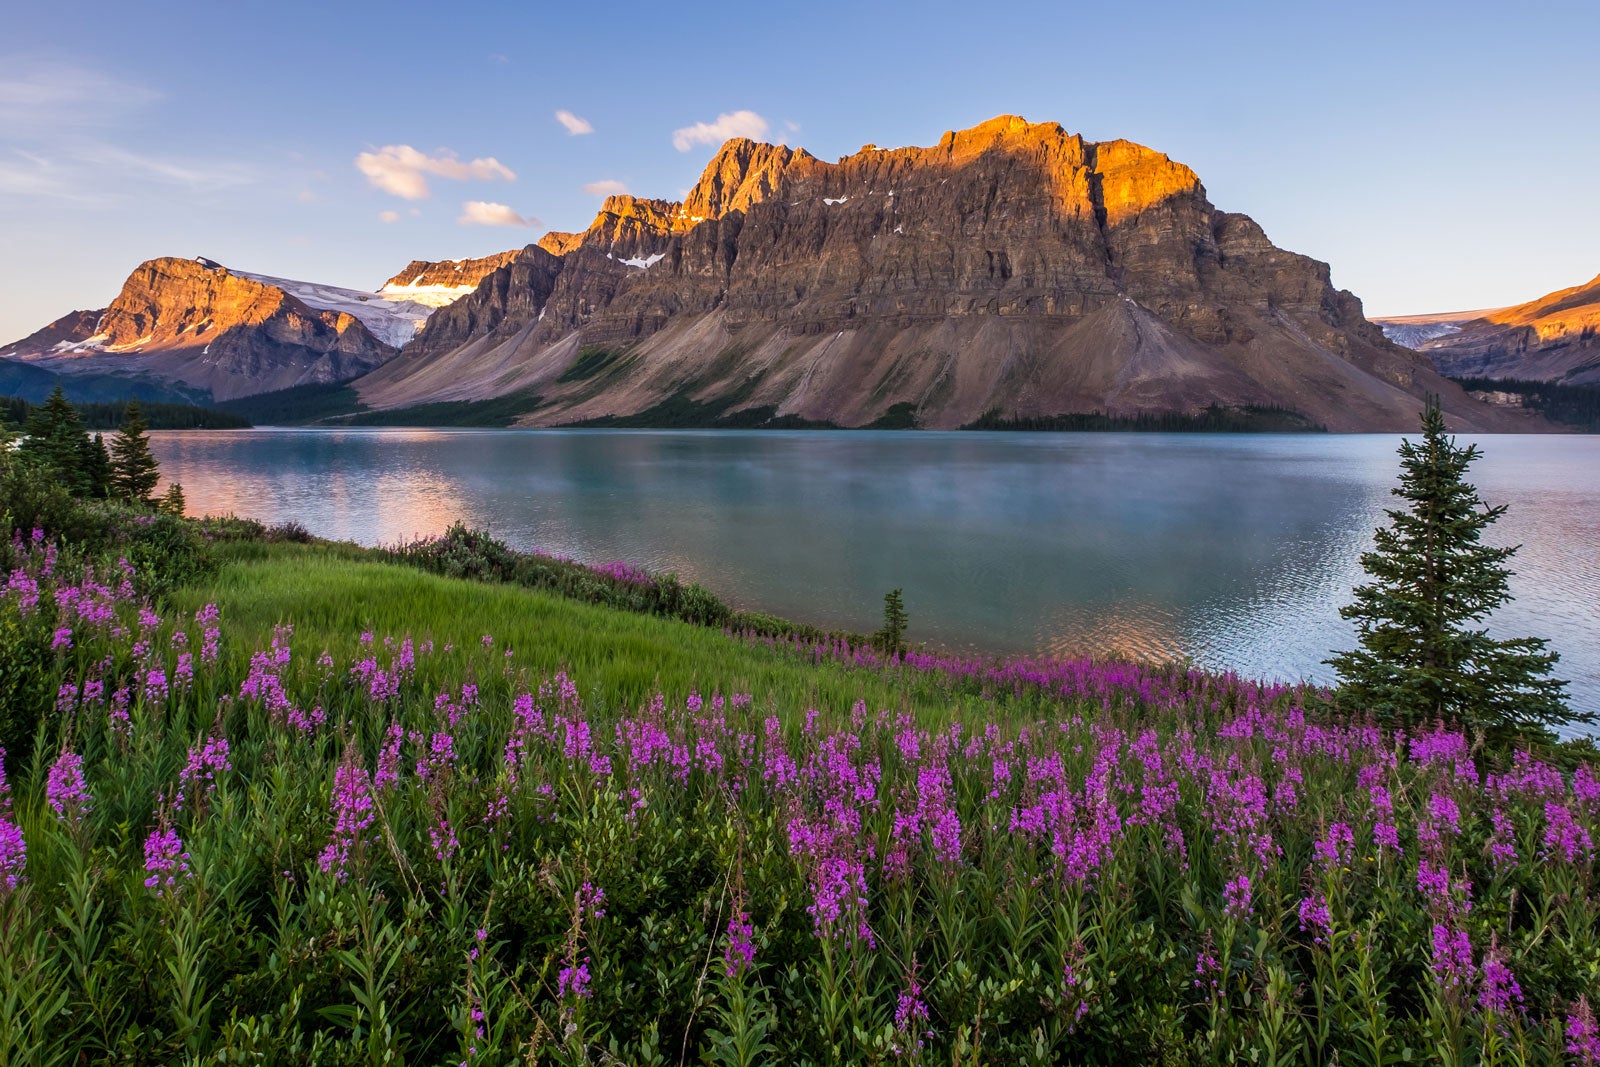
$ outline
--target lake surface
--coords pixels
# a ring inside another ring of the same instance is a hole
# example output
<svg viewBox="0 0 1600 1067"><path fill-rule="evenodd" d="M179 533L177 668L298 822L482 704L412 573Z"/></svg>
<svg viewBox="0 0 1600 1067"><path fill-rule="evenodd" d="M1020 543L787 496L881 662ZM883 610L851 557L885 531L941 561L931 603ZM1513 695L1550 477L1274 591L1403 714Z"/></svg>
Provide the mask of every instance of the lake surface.
<svg viewBox="0 0 1600 1067"><path fill-rule="evenodd" d="M513 544L594 562L623 560L704 583L735 605L832 627L876 629L886 590L903 587L914 640L963 652L1190 656L1204 666L1272 678L1330 680L1323 658L1353 644L1353 628L1339 618L1396 478L1398 436L645 431L299 430L152 433L164 474L183 484L192 513L233 513L272 522L298 521L318 535L375 545L439 533L458 517ZM1483 436L1471 476L1486 501L1511 505L1487 540L1524 546L1513 561L1515 602L1494 616L1492 632L1546 636L1559 651L1575 709L1600 710L1600 436Z"/></svg>

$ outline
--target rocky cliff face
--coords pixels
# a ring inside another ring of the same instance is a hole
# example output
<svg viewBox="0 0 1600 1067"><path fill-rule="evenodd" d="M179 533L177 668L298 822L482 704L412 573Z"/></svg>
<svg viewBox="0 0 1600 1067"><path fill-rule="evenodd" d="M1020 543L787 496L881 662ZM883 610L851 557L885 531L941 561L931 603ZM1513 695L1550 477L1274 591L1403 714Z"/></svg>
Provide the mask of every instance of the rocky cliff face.
<svg viewBox="0 0 1600 1067"><path fill-rule="evenodd" d="M278 286L235 273L208 261L162 258L143 263L130 275L116 299L103 313L77 313L4 350L4 354L58 373L115 373L176 383L220 400L304 384L346 380L371 370L395 355L395 348L379 340L356 316L340 311L314 308ZM67 323L62 341L50 341L51 331ZM92 334L82 335L91 314L96 315Z"/></svg>
<svg viewBox="0 0 1600 1067"><path fill-rule="evenodd" d="M68 350L78 346L94 335L100 319L105 314L105 309L73 311L21 340L0 348L0 357L11 357Z"/></svg>
<svg viewBox="0 0 1600 1067"><path fill-rule="evenodd" d="M515 259L521 250L514 249L484 258L437 261L414 260L386 281L377 292L385 298L411 301L435 308L447 306L474 290L484 277Z"/></svg>
<svg viewBox="0 0 1600 1067"><path fill-rule="evenodd" d="M1600 384L1600 276L1585 284L1562 290L1521 305L1482 312L1408 317L1384 320L1384 330L1394 337L1398 331L1414 331L1396 336L1396 340L1415 340L1413 346L1428 356L1442 373L1455 377L1480 377L1580 384Z"/></svg>
<svg viewBox="0 0 1600 1067"><path fill-rule="evenodd" d="M1443 393L1448 411L1463 427L1506 428L1515 416L1473 401L1438 376L1426 361L1386 341L1354 297L1331 287L1327 265L1277 248L1249 217L1215 210L1193 170L1125 140L1094 144L1059 127L1004 116L922 148L864 149L833 164L789 148L738 140L726 143L683 202L612 196L582 236L552 234L427 325L401 358L356 383L366 401L381 406L484 398L524 389L544 398L530 422L559 424L691 401L727 412L759 408L784 416L863 426L898 405L927 427L956 427L989 415L1028 418L1098 410L1116 414L1196 412L1210 406L1280 405L1340 430L1411 429L1424 391Z"/></svg>

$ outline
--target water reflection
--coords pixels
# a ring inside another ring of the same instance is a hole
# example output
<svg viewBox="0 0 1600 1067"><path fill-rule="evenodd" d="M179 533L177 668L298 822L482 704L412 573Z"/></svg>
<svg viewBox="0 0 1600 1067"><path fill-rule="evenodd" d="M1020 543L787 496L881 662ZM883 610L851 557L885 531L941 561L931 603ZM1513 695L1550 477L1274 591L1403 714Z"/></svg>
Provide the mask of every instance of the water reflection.
<svg viewBox="0 0 1600 1067"><path fill-rule="evenodd" d="M1360 576L1359 560L1391 499L1397 437L960 434L263 430L152 435L165 471L183 483L193 511L298 521L320 535L384 544L439 532L459 517L510 542L596 562L621 559L704 582L734 603L828 626L873 629L887 588L903 587L915 638L958 651L1070 654L1112 651L1155 658L1186 654L1203 664L1273 677L1327 679L1321 660L1353 639L1337 611ZM1473 476L1487 500L1512 504L1490 540L1523 544L1511 587L1519 599L1497 619L1497 631L1550 636L1582 707L1600 706L1600 437L1489 437Z"/></svg>

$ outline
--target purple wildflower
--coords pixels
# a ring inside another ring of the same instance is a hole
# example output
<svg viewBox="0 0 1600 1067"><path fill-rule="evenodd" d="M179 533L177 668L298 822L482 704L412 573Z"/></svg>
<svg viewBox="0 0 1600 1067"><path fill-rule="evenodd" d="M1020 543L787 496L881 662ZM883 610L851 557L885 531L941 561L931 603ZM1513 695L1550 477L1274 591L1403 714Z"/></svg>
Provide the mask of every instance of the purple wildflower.
<svg viewBox="0 0 1600 1067"><path fill-rule="evenodd" d="M177 886L180 878L186 878L189 874L189 854L184 851L181 839L163 816L161 824L149 834L144 845L145 859L145 868L149 874L144 883L147 887L155 889L157 896L162 896Z"/></svg>
<svg viewBox="0 0 1600 1067"><path fill-rule="evenodd" d="M5 750L0 747L0 883L8 891L15 890L21 882L26 865L26 843L20 829L10 818L11 805L10 790L4 771Z"/></svg>
<svg viewBox="0 0 1600 1067"><path fill-rule="evenodd" d="M1353 852L1354 844L1353 832L1347 823L1337 822L1329 826L1324 836L1314 843L1314 853L1318 862L1326 869L1331 870L1347 865Z"/></svg>
<svg viewBox="0 0 1600 1067"><path fill-rule="evenodd" d="M738 977L753 965L754 957L753 930L748 911L741 910L729 918L726 931L727 941L727 951L725 957L725 972L728 977Z"/></svg>
<svg viewBox="0 0 1600 1067"><path fill-rule="evenodd" d="M1475 985L1476 971L1470 939L1464 929L1454 928L1437 922L1432 929L1431 967L1436 981L1448 991L1455 993L1463 992Z"/></svg>
<svg viewBox="0 0 1600 1067"><path fill-rule="evenodd" d="M1224 911L1228 918L1240 921L1254 912L1252 904L1252 888L1249 875L1241 874L1226 884L1224 892Z"/></svg>
<svg viewBox="0 0 1600 1067"><path fill-rule="evenodd" d="M91 810L92 798L84 779L82 757L69 750L63 750L49 769L46 788L46 799L59 821L76 825Z"/></svg>
<svg viewBox="0 0 1600 1067"><path fill-rule="evenodd" d="M578 999L587 999L592 996L591 977L589 970L589 957L585 957L580 961L575 961L561 968L558 975L557 998L564 1000L569 996Z"/></svg>
<svg viewBox="0 0 1600 1067"><path fill-rule="evenodd" d="M1573 1006L1566 1022L1567 1051L1584 1067L1597 1067L1600 1063L1600 1029L1586 995L1581 997Z"/></svg>
<svg viewBox="0 0 1600 1067"><path fill-rule="evenodd" d="M907 986L899 993L894 1020L896 1030L903 1035L916 1037L916 1048L923 1048L925 1036L932 1036L928 1030L929 1010L922 998L922 990L917 975L917 962L914 955L907 976Z"/></svg>
<svg viewBox="0 0 1600 1067"><path fill-rule="evenodd" d="M1326 900L1319 895L1303 898L1297 908L1300 929L1304 932L1311 933L1315 944L1324 944L1331 931L1331 916Z"/></svg>
<svg viewBox="0 0 1600 1067"><path fill-rule="evenodd" d="M1483 1009L1501 1015L1508 1015L1515 1011L1521 1011L1524 1000L1522 990L1507 962L1505 950L1499 945L1496 935L1492 934L1489 948L1485 954L1482 968L1479 1004Z"/></svg>
<svg viewBox="0 0 1600 1067"><path fill-rule="evenodd" d="M350 749L336 771L331 803L335 824L329 841L319 856L319 867L325 872L333 873L338 881L343 881L349 876L352 858L365 844L365 832L375 820L371 781L367 771Z"/></svg>

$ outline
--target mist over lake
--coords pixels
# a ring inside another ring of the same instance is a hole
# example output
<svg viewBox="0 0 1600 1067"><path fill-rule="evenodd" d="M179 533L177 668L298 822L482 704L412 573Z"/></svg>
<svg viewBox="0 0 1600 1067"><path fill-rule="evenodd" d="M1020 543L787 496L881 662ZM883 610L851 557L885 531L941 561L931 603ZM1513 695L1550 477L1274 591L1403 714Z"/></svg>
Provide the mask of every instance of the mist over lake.
<svg viewBox="0 0 1600 1067"><path fill-rule="evenodd" d="M1188 656L1203 666L1274 678L1331 680L1321 660L1354 640L1337 611L1361 576L1358 559L1392 499L1399 436L656 431L264 430L152 434L164 475L183 484L192 514L232 512L271 523L298 521L316 535L377 545L438 533L456 519L487 528L511 545L594 562L622 560L701 582L734 604L824 626L870 631L878 624L884 591L903 587L914 640L953 651L993 654ZM1494 617L1493 633L1546 636L1558 652L1575 710L1600 707L1600 437L1487 435L1475 439L1485 453L1468 474L1487 502L1511 505L1490 539L1524 546L1512 561L1514 602Z"/></svg>

